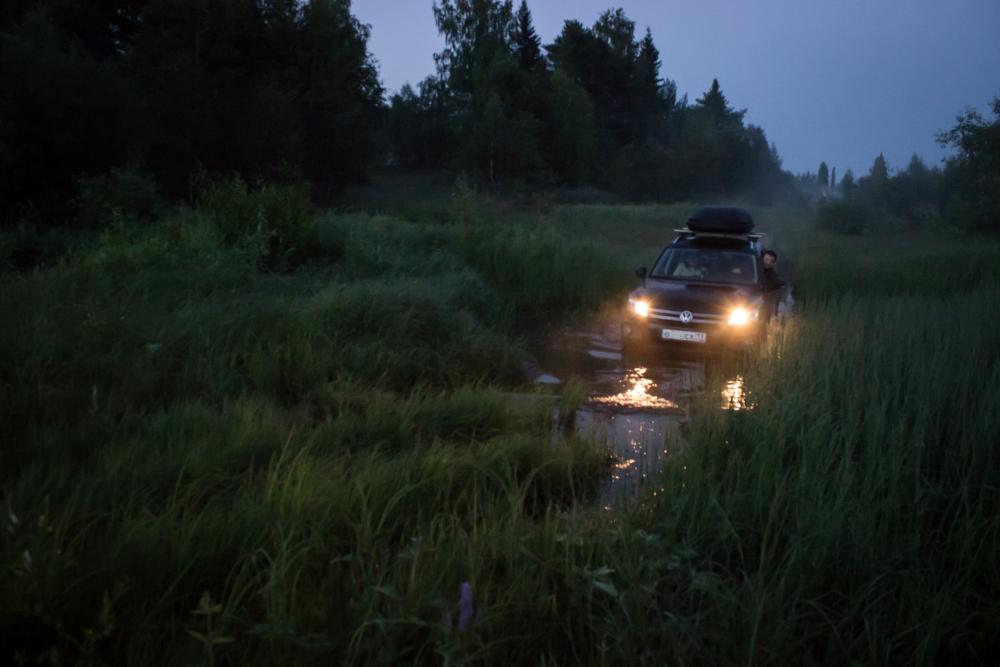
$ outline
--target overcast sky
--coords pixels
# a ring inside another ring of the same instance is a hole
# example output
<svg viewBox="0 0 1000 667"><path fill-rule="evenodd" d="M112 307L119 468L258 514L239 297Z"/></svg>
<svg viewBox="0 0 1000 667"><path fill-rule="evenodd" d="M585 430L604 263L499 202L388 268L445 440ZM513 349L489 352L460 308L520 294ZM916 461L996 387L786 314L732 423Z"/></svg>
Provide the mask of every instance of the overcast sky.
<svg viewBox="0 0 1000 667"><path fill-rule="evenodd" d="M637 26L637 37L650 27L663 63L661 74L676 81L679 93L695 101L717 77L732 106L749 109L745 120L761 126L777 146L786 168L794 172L815 171L822 159L841 174L850 166L858 176L867 171L878 152L884 152L891 169L904 168L914 152L933 166L946 154L933 140L937 131L953 126L956 115L971 105L987 115L989 102L1000 93L1000 0L699 0L528 0L542 44L550 44L568 18L591 26L603 9L621 6ZM379 63L383 84L391 93L407 82L415 84L434 71L433 54L444 46L432 19L431 0L354 0L353 13L371 28L370 50Z"/></svg>

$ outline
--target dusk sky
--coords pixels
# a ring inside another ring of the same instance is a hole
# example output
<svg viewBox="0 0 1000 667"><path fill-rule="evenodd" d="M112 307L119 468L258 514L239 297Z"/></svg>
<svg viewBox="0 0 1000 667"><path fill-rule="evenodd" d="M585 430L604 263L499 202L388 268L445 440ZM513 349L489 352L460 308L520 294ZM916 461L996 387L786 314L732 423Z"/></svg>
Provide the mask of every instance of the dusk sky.
<svg viewBox="0 0 1000 667"><path fill-rule="evenodd" d="M550 44L568 18L590 26L604 9L621 6L636 24L639 38L649 26L662 57L662 76L672 78L693 103L717 77L732 106L748 109L745 121L760 125L777 146L786 168L794 172L815 171L822 159L841 174L850 166L857 176L867 172L875 156L883 151L891 169L904 168L914 152L935 166L946 153L934 140L936 132L953 126L956 115L971 106L988 116L988 103L1000 93L1000 0L769 0L752 2L705 0L696 3L677 0L577 0L571 1L537 0L529 3L542 44ZM379 64L382 81L390 94L407 82L415 84L434 71L433 54L444 46L435 26L429 0L355 0L352 6L356 17L371 27L370 49Z"/></svg>

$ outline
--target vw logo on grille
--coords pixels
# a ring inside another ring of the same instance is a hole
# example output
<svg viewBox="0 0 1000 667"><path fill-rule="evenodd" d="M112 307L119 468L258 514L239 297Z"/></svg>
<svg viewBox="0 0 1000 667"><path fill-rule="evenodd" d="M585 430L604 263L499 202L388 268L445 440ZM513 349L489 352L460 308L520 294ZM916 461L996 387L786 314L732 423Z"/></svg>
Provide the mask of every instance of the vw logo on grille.
<svg viewBox="0 0 1000 667"><path fill-rule="evenodd" d="M693 319L693 314L689 311L685 310L680 313L679 318L682 323L690 323Z"/></svg>

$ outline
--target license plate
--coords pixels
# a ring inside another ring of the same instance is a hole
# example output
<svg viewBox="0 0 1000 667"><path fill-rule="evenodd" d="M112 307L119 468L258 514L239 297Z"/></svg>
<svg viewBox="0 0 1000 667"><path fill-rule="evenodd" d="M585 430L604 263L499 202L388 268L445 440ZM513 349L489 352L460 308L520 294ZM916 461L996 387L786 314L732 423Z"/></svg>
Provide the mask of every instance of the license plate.
<svg viewBox="0 0 1000 667"><path fill-rule="evenodd" d="M662 338L666 340L673 340L689 342L706 343L706 335L704 332L667 329L662 329Z"/></svg>

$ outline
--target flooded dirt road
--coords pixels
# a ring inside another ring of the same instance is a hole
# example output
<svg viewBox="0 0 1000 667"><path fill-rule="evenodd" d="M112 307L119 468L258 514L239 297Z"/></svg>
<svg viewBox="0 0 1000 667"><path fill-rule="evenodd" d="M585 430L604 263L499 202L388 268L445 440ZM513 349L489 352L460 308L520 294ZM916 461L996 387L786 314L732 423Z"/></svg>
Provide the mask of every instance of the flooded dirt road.
<svg viewBox="0 0 1000 667"><path fill-rule="evenodd" d="M741 410L750 407L742 376L733 360L717 353L668 349L655 349L637 356L623 355L617 322L609 321L582 327L572 327L552 332L534 346L538 367L535 382L564 386L573 379L583 384L587 399L576 412L570 425L577 433L606 444L616 458L611 475L604 483L601 502L606 508L627 503L650 486L665 460L685 446L684 431L689 408L696 397L713 394L717 396L720 409Z"/></svg>

